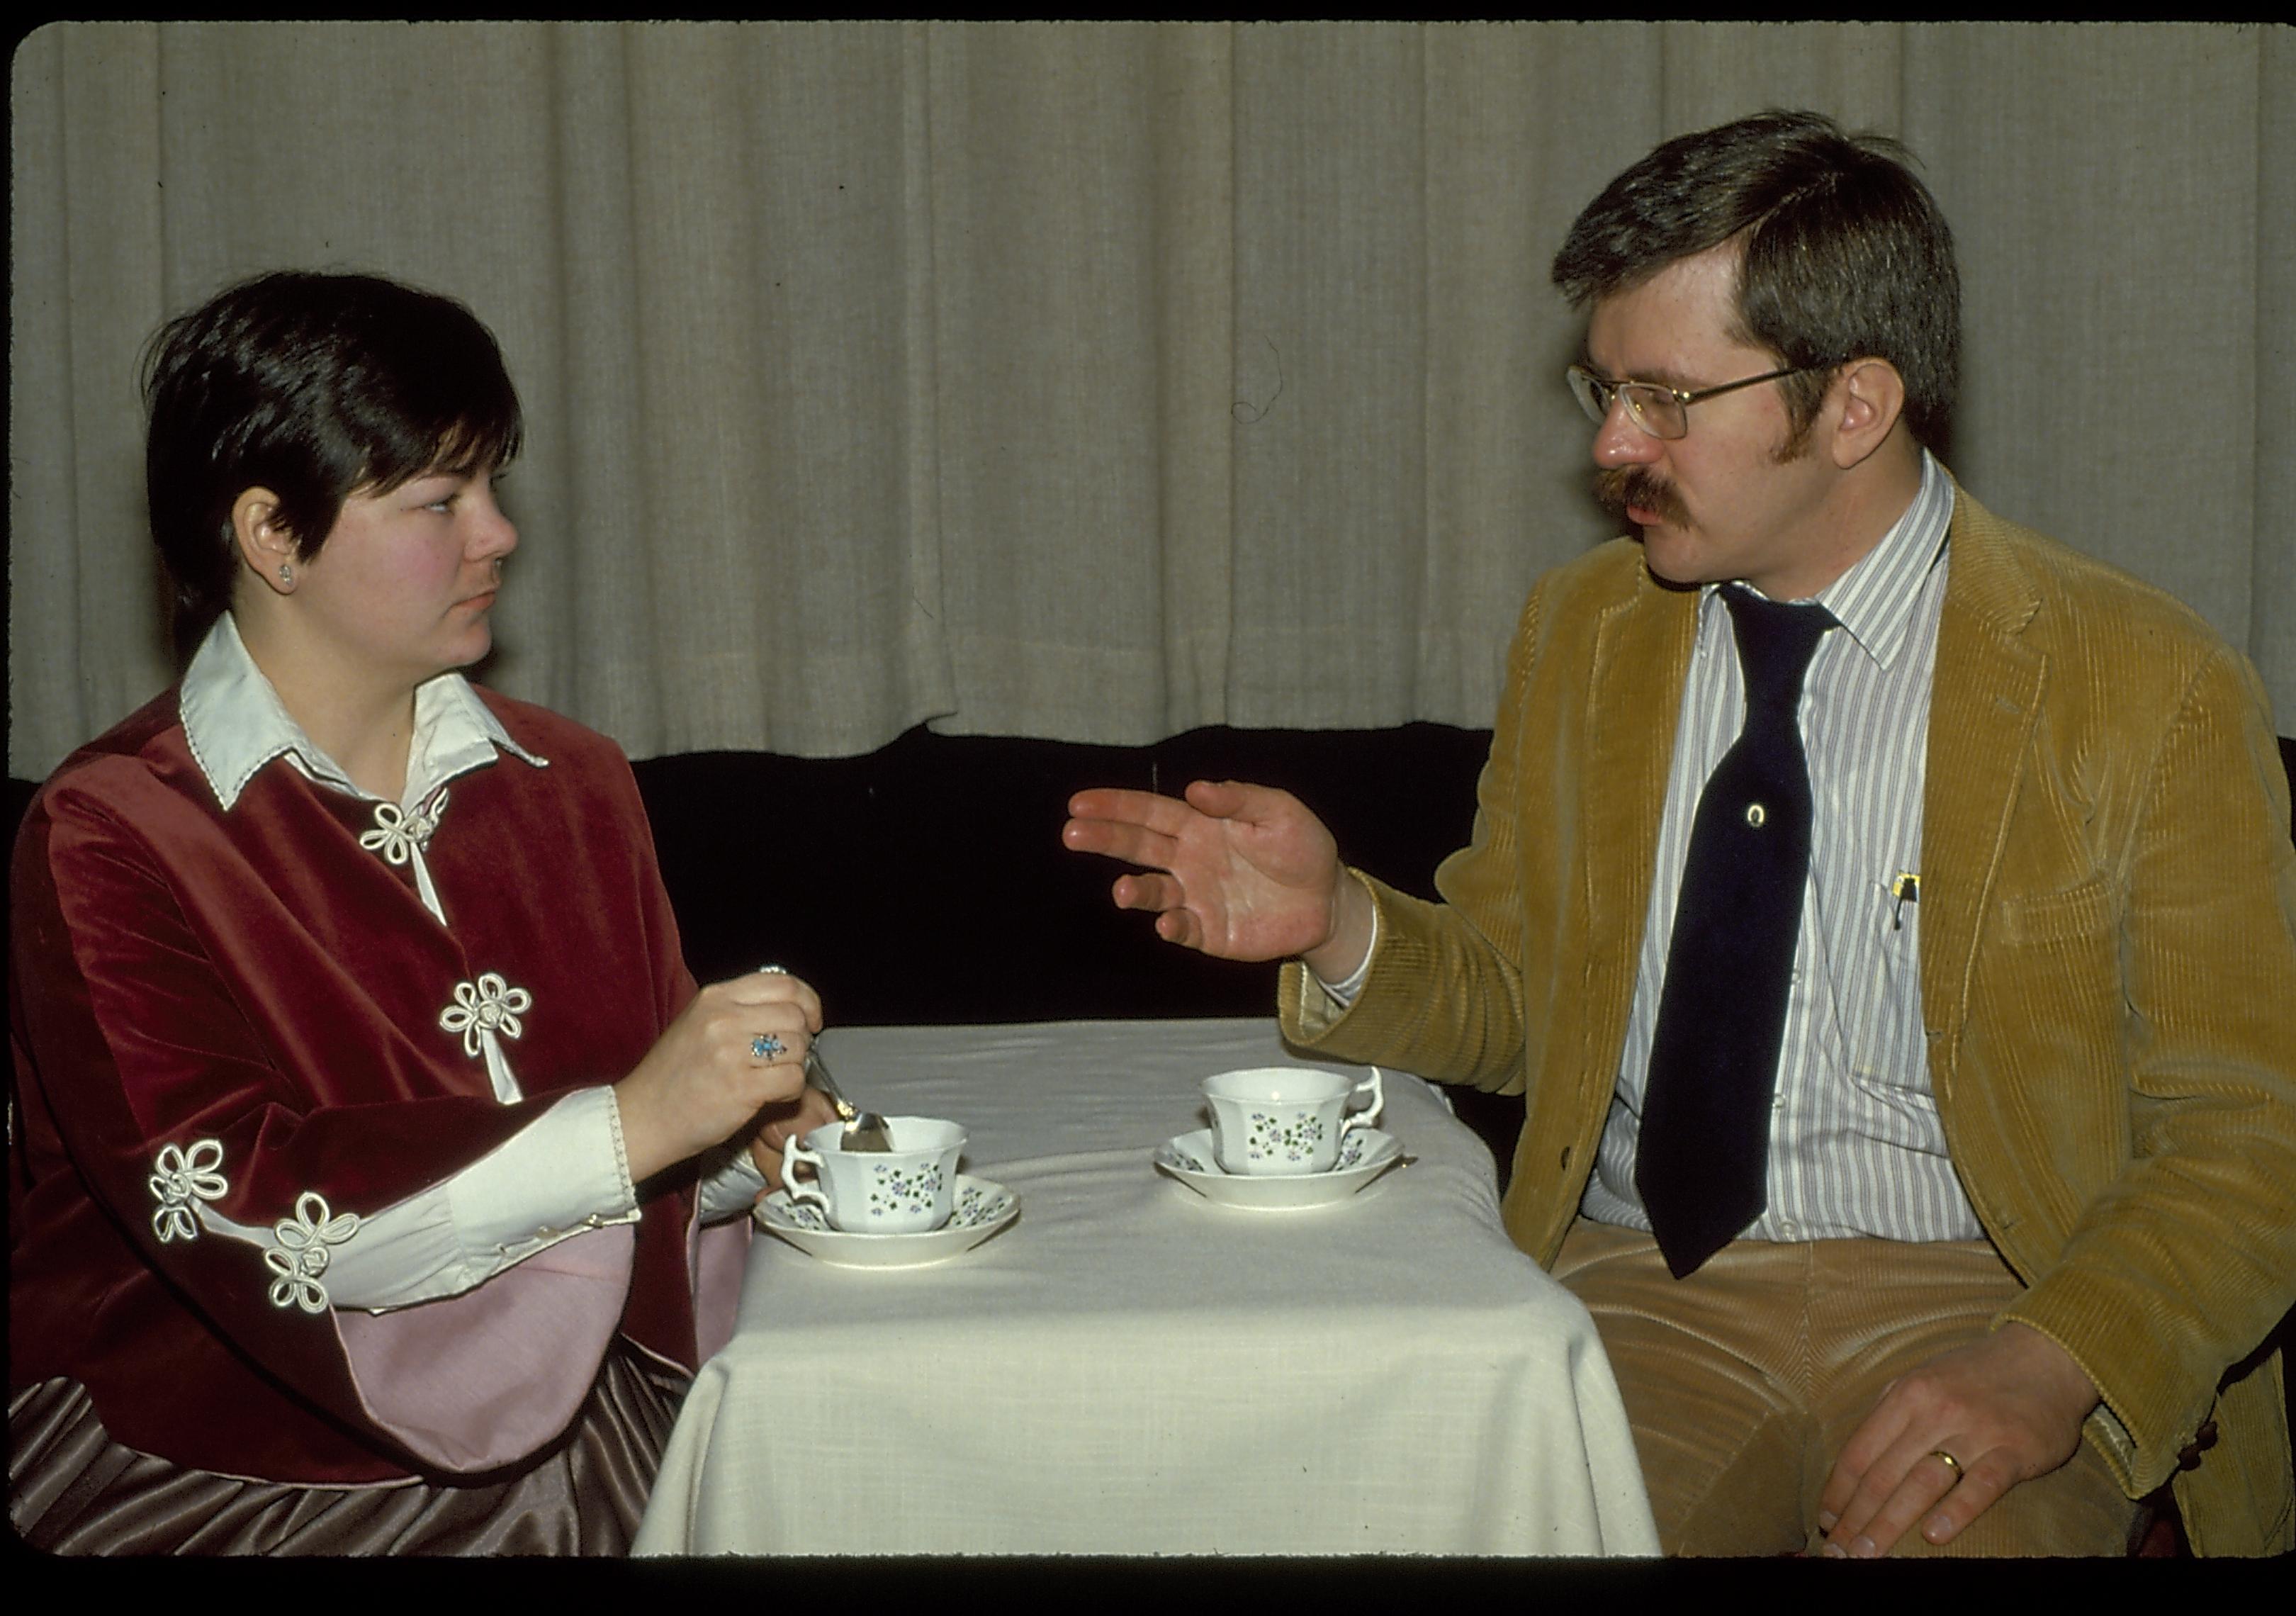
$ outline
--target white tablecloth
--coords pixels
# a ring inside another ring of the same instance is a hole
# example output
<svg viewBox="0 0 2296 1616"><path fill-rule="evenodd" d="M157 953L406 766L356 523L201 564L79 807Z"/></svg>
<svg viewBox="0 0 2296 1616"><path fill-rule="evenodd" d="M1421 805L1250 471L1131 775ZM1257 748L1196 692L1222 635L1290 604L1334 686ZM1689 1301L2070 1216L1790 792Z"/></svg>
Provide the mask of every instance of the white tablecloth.
<svg viewBox="0 0 2296 1616"><path fill-rule="evenodd" d="M1160 1142L1208 1125L1198 1083L1229 1067L1311 1063L1284 1051L1271 1020L837 1029L823 1045L847 1091L878 1112L951 1117L970 1128L963 1170L1017 1192L1019 1219L974 1250L932 1267L868 1272L824 1265L761 1230L750 1252L736 1338L701 1371L673 1434L636 1548L640 1554L1655 1554L1655 1530L1616 1387L1587 1314L1504 1235L1488 1153L1428 1084L1389 1072L1382 1128L1399 1139L1407 1160L1343 1204L1294 1212L1248 1211L1216 1206L1151 1164Z"/></svg>

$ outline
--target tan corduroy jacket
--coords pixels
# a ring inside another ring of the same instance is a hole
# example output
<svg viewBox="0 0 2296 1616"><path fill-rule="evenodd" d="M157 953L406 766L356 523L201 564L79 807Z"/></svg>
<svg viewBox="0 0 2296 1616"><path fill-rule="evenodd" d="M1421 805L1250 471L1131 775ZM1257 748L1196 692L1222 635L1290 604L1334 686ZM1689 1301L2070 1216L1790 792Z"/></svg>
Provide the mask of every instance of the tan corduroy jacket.
<svg viewBox="0 0 2296 1616"><path fill-rule="evenodd" d="M2030 1289L2009 1312L2066 1347L2103 1394L2086 1430L2135 1497L2173 1478L2190 1541L2203 1554L2285 1551L2296 1539L2281 1360L2259 1347L2296 1294L2296 868L2285 782L2260 686L2248 662L2167 595L1983 510L1957 492L1938 647L1923 809L1919 977L1936 1103L1959 1177L1990 1239ZM1623 538L1545 577L1522 612L1470 845L1444 863L1435 906L1373 882L1382 935L1371 972L1351 1009L1335 1017L1294 963L1281 986L1286 1034L1318 1051L1527 1097L1504 1218L1521 1248L1551 1265L1580 1202L1614 1088L1644 923L1680 693L1693 648L1697 593L1659 586Z"/></svg>

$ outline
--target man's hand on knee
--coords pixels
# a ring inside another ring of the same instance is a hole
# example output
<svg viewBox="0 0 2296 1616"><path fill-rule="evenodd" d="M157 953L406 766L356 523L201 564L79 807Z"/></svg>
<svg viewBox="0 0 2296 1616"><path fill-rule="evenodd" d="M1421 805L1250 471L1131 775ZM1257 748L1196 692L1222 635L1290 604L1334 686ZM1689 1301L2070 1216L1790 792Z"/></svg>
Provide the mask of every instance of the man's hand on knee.
<svg viewBox="0 0 2296 1616"><path fill-rule="evenodd" d="M1931 1544L1948 1544L2011 1488L2061 1467L2077 1451L2083 1421L2099 1400L2096 1388L2069 1354L2043 1333L2014 1322L1985 1337L1939 1355L1890 1383L1843 1449L1820 1496L1820 1525L1828 1534L1827 1554L1866 1557L1888 1553L1915 1523Z"/></svg>

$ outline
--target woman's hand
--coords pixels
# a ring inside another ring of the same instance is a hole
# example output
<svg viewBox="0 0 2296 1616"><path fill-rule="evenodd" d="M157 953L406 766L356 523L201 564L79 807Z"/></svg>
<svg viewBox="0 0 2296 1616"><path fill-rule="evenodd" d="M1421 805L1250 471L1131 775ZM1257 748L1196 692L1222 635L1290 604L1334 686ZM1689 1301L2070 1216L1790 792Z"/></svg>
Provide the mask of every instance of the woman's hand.
<svg viewBox="0 0 2296 1616"><path fill-rule="evenodd" d="M832 1103L820 1090L808 1087L794 1100L768 1106L760 1126L749 1146L754 1161L767 1179L767 1194L783 1188L783 1157L789 1140L801 1137L812 1129L838 1120L838 1113Z"/></svg>
<svg viewBox="0 0 2296 1616"><path fill-rule="evenodd" d="M734 1135L768 1105L796 1100L804 1088L806 1048L823 1023L817 995L800 979L777 972L762 971L701 988L632 1072L614 1087L628 1169L634 1184Z"/></svg>

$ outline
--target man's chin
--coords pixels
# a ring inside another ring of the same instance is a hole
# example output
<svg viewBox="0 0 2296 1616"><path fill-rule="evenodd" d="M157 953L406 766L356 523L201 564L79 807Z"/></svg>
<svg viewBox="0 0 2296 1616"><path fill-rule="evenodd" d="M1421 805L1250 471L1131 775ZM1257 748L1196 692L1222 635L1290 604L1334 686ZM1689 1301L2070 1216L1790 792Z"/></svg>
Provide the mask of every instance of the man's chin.
<svg viewBox="0 0 2296 1616"><path fill-rule="evenodd" d="M1693 588L1712 580L1706 577L1693 549L1681 531L1660 521L1638 525L1632 534L1644 547L1646 570L1660 584L1675 588Z"/></svg>

